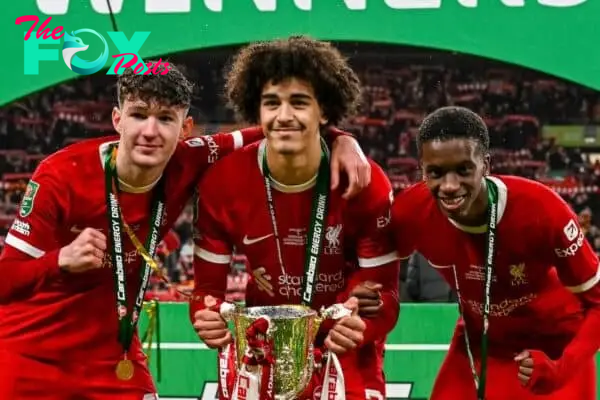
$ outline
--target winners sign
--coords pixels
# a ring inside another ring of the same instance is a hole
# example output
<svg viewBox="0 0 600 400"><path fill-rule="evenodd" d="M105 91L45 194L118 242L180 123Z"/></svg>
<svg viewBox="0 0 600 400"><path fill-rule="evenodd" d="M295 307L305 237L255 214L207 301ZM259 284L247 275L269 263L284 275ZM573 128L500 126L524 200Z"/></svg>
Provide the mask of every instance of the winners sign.
<svg viewBox="0 0 600 400"><path fill-rule="evenodd" d="M23 77L25 60L23 38L28 28L13 23L19 16L36 15L42 21L51 16L53 22L70 32L84 27L99 32L113 32L109 2L118 28L129 41L136 31L152 31L151 35L138 52L141 59L184 51L284 37L293 34L305 33L317 38L338 41L375 42L419 46L467 53L524 66L600 89L600 52L593 51L600 39L597 21L600 10L600 1L592 0L272 0L80 0L23 0L5 2L2 13L4 17L1 28L5 61L0 68L4 81L0 88L0 106L25 95L76 77L75 73L57 62L40 61L38 75ZM107 40L110 54L120 54L114 43ZM457 24L456 21L473 21L469 24Z"/></svg>

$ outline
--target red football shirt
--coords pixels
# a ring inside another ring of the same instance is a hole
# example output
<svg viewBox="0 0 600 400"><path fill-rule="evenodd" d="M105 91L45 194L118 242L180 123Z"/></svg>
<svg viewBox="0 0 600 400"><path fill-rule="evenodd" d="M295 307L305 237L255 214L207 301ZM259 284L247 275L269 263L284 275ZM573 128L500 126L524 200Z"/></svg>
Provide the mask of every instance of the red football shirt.
<svg viewBox="0 0 600 400"><path fill-rule="evenodd" d="M283 256L283 271L280 264L268 206L262 171L262 159L266 141L251 145L220 161L205 175L199 187L199 198L197 214L197 244L195 252L195 294L200 297L210 294L220 299L224 297L233 248L247 257L252 278L245 289L247 306L293 304L299 304L304 276L304 264L312 207L313 187L309 184L290 187L273 182L273 198ZM346 299L344 291L367 279L378 281L385 285L384 311L380 321L367 328L375 337L384 336L395 325L398 309L398 262L389 237L389 226L391 202L391 185L380 167L372 162L372 181L369 187L349 202L341 198L342 190L331 192L325 226L324 244L316 279L312 308L317 309ZM192 303L192 312L203 307L200 302ZM351 264L358 264L361 268L354 270Z"/></svg>
<svg viewBox="0 0 600 400"><path fill-rule="evenodd" d="M583 306L598 306L600 289L597 284L600 276L597 256L585 238L576 216L565 202L553 191L542 184L521 178L508 176L491 177L499 189L498 225L496 229L497 253L493 271L489 335L492 352L502 352L509 357L525 349L540 349L556 360L578 331L583 321ZM458 278L458 283L464 303L465 321L472 341L477 342L481 336L485 270L484 265L487 226L475 227L462 226L443 216L425 183L419 183L398 195L393 206L392 221L400 257L407 257L415 250L422 254L444 277L452 287L456 288L454 268Z"/></svg>
<svg viewBox="0 0 600 400"><path fill-rule="evenodd" d="M195 259L195 298L190 309L192 320L194 312L203 307L202 297L209 294L220 299L225 298L227 277L234 248L247 257L251 277L246 288L246 306L300 304L308 230L310 225L314 189L311 183L292 187L272 182L272 192L283 256L283 271L280 264L267 201L262 165L265 141L245 148L220 161L205 175L199 186ZM367 279L383 283L382 297L383 307L377 319L365 320L367 327L364 344L356 352L340 359L344 369L348 393L362 393L366 389L385 394L383 370L383 343L388 332L396 325L399 309L398 289L399 281L399 264L390 239L389 228L392 194L390 182L379 166L372 162L372 180L370 186L349 202L341 198L342 190L331 192L325 224L324 244L316 279L312 307L316 309L346 300L351 288ZM322 325L323 333L331 324Z"/></svg>
<svg viewBox="0 0 600 400"><path fill-rule="evenodd" d="M40 163L32 178L16 219L6 238L6 243L0 261L0 347L41 358L56 359L117 360L123 353L118 338L118 320L116 312L116 299L109 255L105 257L105 267L78 274L61 273L57 265L59 249L70 243L85 228L90 227L107 233L108 225L105 194L104 159L109 143L115 143L119 138L112 137L89 140L72 145L48 157ZM253 128L246 131L192 138L180 143L165 170L166 208L161 230L161 237L168 232L190 198L201 175L216 160L242 146L245 137L247 142L263 137L261 131ZM134 230L139 239L144 242L149 231L151 191L146 193L123 193L119 195L119 201L125 220ZM123 235L124 252L128 297L133 303L140 285L141 259L127 236ZM143 358L138 338L134 338L130 352L130 358Z"/></svg>

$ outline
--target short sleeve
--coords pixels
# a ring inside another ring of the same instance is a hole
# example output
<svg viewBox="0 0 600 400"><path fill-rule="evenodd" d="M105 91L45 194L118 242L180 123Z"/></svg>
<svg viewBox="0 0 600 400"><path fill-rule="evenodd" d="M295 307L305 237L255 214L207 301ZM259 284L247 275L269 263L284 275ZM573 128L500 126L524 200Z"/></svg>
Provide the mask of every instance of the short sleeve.
<svg viewBox="0 0 600 400"><path fill-rule="evenodd" d="M557 269L558 275L565 286L574 293L580 293L588 291L598 283L600 277L599 264L597 255L588 241L582 228L578 222L578 218L566 202L550 189L545 188L546 192L544 206L550 238L551 247L549 255Z"/></svg>
<svg viewBox="0 0 600 400"><path fill-rule="evenodd" d="M393 203L391 213L391 226L395 248L400 259L408 259L416 249L416 242L417 232L419 225L412 222L414 218L420 211L414 204L413 200L417 187L411 187L403 191L396 196Z"/></svg>
<svg viewBox="0 0 600 400"><path fill-rule="evenodd" d="M370 185L355 200L353 206L353 217L359 222L357 246L358 263L360 267L366 268L381 266L398 260L391 234L391 211L393 196L391 185L381 168L376 164L372 162L372 179Z"/></svg>

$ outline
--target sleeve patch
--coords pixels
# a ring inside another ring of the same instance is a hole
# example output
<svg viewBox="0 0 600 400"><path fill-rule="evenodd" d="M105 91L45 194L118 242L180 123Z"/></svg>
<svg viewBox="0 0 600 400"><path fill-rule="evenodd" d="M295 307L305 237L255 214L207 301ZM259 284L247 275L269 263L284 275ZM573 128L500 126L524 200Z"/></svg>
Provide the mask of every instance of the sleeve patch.
<svg viewBox="0 0 600 400"><path fill-rule="evenodd" d="M35 197L39 189L39 184L31 179L26 188L26 190L21 203L19 211L19 215L24 218L30 215L33 210Z"/></svg>

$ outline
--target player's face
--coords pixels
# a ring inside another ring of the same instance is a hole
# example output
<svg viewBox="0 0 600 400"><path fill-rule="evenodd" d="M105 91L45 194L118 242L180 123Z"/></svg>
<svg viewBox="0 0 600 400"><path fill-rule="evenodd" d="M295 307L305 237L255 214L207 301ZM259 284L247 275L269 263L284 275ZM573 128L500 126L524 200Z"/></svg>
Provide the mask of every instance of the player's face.
<svg viewBox="0 0 600 400"><path fill-rule="evenodd" d="M423 170L423 178L437 201L439 207L445 215L453 219L462 222L470 220L473 205L480 196L482 189L482 180L489 168L489 157L485 155L477 148L477 144L474 140L464 139L454 139L445 141L431 141L422 144L421 155L421 162Z"/></svg>
<svg viewBox="0 0 600 400"><path fill-rule="evenodd" d="M291 78L275 84L269 83L263 88L260 105L260 123L272 149L276 152L283 155L293 155L302 153L311 141L318 137L320 126L327 122L317 101L312 85L302 80Z"/></svg>
<svg viewBox="0 0 600 400"><path fill-rule="evenodd" d="M140 100L126 100L120 109L116 107L113 111L113 125L121 136L119 151L125 151L130 162L142 168L150 168L166 164L174 152L179 139L190 135L193 127L192 117L186 117L186 110L180 107L166 106L153 102L149 104Z"/></svg>

